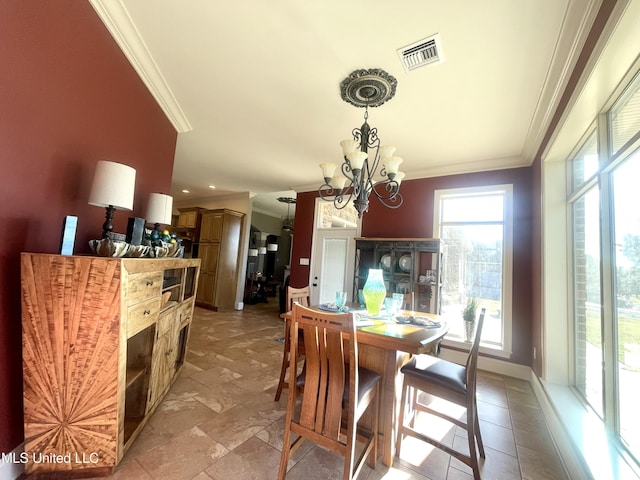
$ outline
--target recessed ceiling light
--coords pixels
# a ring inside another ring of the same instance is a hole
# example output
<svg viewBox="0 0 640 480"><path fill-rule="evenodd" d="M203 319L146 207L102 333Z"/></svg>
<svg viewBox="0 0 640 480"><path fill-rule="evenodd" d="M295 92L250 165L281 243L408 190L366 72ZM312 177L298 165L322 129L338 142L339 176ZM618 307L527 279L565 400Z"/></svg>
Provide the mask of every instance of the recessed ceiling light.
<svg viewBox="0 0 640 480"><path fill-rule="evenodd" d="M183 189L182 192L183 193L187 194L191 192L190 191L186 189Z"/></svg>
<svg viewBox="0 0 640 480"><path fill-rule="evenodd" d="M208 188L213 189L217 188L213 185L209 185Z"/></svg>

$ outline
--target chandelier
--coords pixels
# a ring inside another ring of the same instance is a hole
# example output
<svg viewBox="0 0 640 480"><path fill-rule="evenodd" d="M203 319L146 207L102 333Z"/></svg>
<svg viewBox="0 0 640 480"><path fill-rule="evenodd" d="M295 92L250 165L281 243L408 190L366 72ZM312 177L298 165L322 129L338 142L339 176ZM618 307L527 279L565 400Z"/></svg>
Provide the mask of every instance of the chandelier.
<svg viewBox="0 0 640 480"><path fill-rule="evenodd" d="M336 209L343 209L353 198L353 204L360 218L368 209L371 192L387 208L397 208L403 204L403 198L399 191L401 181L404 177L404 173L397 170L403 159L394 155L396 148L391 146L381 146L376 129L368 124L368 108L380 106L395 95L397 80L382 69L361 69L353 72L340 84L341 97L345 101L357 107L365 108L364 122L360 128L353 128L352 138L340 142L344 160L338 173L338 163L320 163L323 174L324 182L318 189L319 197L326 201L332 201Z"/></svg>
<svg viewBox="0 0 640 480"><path fill-rule="evenodd" d="M283 223L282 230L289 232L293 232L294 227L293 222L290 217L290 211L289 209L291 204L296 204L296 198L290 197L278 197L276 201L287 204L287 215L285 220Z"/></svg>

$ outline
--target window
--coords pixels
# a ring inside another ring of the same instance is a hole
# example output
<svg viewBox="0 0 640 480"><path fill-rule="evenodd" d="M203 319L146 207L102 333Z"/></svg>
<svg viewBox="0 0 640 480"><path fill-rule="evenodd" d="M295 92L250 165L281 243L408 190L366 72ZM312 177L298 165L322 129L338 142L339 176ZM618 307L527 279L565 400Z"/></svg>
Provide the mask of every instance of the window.
<svg viewBox="0 0 640 480"><path fill-rule="evenodd" d="M324 201L324 200L316 204L316 228L347 228L352 229L357 227L358 223L358 214L351 202L350 204L341 209L337 209L332 202Z"/></svg>
<svg viewBox="0 0 640 480"><path fill-rule="evenodd" d="M635 404L640 395L640 212L638 208L638 180L640 176L640 76L598 123L598 128L588 139L575 157L570 160L571 186L568 201L572 215L572 230L573 273L572 278L574 330L573 385L585 402L601 417L607 431L617 440L620 447L636 459L640 458L640 414Z"/></svg>
<svg viewBox="0 0 640 480"><path fill-rule="evenodd" d="M640 179L640 152L636 152L626 160L612 172L614 226L613 245L615 246L614 269L615 304L613 308L613 316L616 327L617 393L618 420L621 438L632 450L636 457L640 457L640 433L638 429L640 417L636 403L640 395L640 213L638 209L638 179Z"/></svg>
<svg viewBox="0 0 640 480"><path fill-rule="evenodd" d="M511 217L512 185L501 185L485 187L441 190L435 192L435 206L434 230L444 242L443 258L441 314L446 317L450 327L448 338L461 341L465 338L461 311L469 299L475 298L481 307L487 308L482 336L482 347L493 349L491 353L507 356L511 353L511 289L512 239Z"/></svg>

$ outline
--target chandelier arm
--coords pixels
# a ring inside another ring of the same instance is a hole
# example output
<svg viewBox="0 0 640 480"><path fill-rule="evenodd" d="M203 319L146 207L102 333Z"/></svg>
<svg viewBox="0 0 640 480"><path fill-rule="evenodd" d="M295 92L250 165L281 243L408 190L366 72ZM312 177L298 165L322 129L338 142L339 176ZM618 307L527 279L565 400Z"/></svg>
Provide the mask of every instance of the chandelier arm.
<svg viewBox="0 0 640 480"><path fill-rule="evenodd" d="M336 195L336 191L330 184L326 183L323 183L318 189L318 193L321 198L325 200Z"/></svg>
<svg viewBox="0 0 640 480"><path fill-rule="evenodd" d="M385 206L389 208L399 208L403 203L403 197L399 190L399 186L396 181L382 180L373 185L372 191L380 202ZM388 193L386 194L380 192L375 188L384 184L384 190Z"/></svg>
<svg viewBox="0 0 640 480"><path fill-rule="evenodd" d="M342 174L347 178L347 184L342 190L350 188L355 196L358 196L362 186L363 171L361 171L359 176L356 176L351 167L351 164L345 155L344 162L341 167Z"/></svg>
<svg viewBox="0 0 640 480"><path fill-rule="evenodd" d="M346 177L349 182L352 183L354 178L354 175L352 174L352 170L350 161L348 160L346 156L345 155L344 160L344 161L341 165L341 170L342 174Z"/></svg>
<svg viewBox="0 0 640 480"><path fill-rule="evenodd" d="M379 201L386 207L391 209L395 209L400 207L403 203L403 198L401 194L397 193L396 195L390 198L385 198L385 199L378 197Z"/></svg>
<svg viewBox="0 0 640 480"><path fill-rule="evenodd" d="M318 192L320 198L325 201L330 201L334 203L335 208L340 209L344 208L349 202L353 196L353 189L349 187L345 187L339 191L330 185L325 183L319 187Z"/></svg>
<svg viewBox="0 0 640 480"><path fill-rule="evenodd" d="M373 182L371 190L379 200L391 200L396 196L400 195L398 182L394 180L383 179L379 181L374 183ZM388 193L381 193L376 187L380 186L384 186L384 191Z"/></svg>
<svg viewBox="0 0 640 480"><path fill-rule="evenodd" d="M342 195L334 197L333 203L335 208L340 210L341 209L345 208L349 203L350 197L351 199L351 194L349 194L349 196L345 199Z"/></svg>

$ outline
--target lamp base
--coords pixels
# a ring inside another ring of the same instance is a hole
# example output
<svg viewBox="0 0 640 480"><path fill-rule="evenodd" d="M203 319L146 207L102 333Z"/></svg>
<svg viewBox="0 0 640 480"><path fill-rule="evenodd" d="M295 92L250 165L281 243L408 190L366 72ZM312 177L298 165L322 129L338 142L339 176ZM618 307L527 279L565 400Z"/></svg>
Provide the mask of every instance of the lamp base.
<svg viewBox="0 0 640 480"><path fill-rule="evenodd" d="M115 211L115 207L111 205L107 206L109 207L105 207L106 212L105 215L105 221L103 225L102 239L111 239L111 234L113 227L112 221L114 216Z"/></svg>

